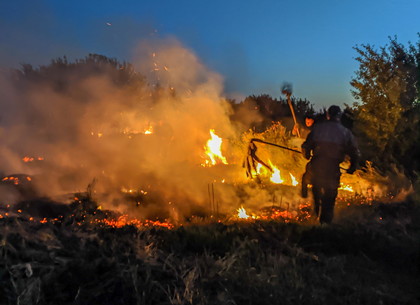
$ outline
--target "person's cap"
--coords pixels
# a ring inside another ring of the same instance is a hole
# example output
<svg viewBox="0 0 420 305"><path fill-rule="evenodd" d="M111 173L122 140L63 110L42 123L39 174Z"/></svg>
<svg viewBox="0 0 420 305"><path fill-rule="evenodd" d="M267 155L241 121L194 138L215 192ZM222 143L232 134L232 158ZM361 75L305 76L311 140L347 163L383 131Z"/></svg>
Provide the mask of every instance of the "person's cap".
<svg viewBox="0 0 420 305"><path fill-rule="evenodd" d="M331 119L332 118L340 118L342 114L340 107L335 105L333 105L328 108L327 112Z"/></svg>

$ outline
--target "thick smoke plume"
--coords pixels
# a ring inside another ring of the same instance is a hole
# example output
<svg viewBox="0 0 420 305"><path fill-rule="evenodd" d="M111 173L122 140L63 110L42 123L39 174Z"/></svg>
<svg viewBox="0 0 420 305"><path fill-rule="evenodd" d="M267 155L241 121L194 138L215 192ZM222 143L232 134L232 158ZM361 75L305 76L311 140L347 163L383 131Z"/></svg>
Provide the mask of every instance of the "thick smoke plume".
<svg viewBox="0 0 420 305"><path fill-rule="evenodd" d="M63 59L56 60L48 67L33 68L27 64L12 74L0 74L0 103L1 171L3 175L26 174L31 176L37 195L65 200L75 193L93 189L95 199L106 209L117 209L139 218L170 218L176 222L187 215L207 215L217 213L233 213L241 205L254 209L274 205L293 210L302 202L299 196L299 187L273 185L266 187L247 181L242 164L245 157L249 140L257 135L239 129L240 124L231 122L232 108L223 96L223 78L206 67L197 56L174 39L139 44L132 66L118 63L103 56L91 55L88 59L70 63ZM290 173L300 180L306 161L299 154L265 148L258 151L264 160L270 160L284 171L282 175L288 179ZM205 146L210 137L210 129L223 139L222 151L229 163L203 168L208 157L205 153ZM301 145L290 139L280 123L264 132L264 139L273 142L284 141L296 148ZM377 194L386 192L386 188L380 189L379 184L372 183L357 175L353 184L362 191L369 189ZM261 119L253 112L241 108L236 112L246 124ZM1 191L1 202L19 201L19 194Z"/></svg>
<svg viewBox="0 0 420 305"><path fill-rule="evenodd" d="M223 87L222 77L206 68L194 54L173 39L162 42L141 44L134 65L139 73L146 76L143 84L129 88L119 86L105 74L86 73L89 77L79 75L79 70L62 75L58 68L54 84L41 80L15 83L4 75L0 83L2 94L0 102L1 111L2 171L5 175L20 173L32 175L40 193L47 196L54 196L85 190L88 184L95 180L95 189L101 203L107 207L118 206L125 209L129 205L121 196L121 190L134 190L144 197L140 205L153 201L156 212L175 211L187 212L193 207L204 208L208 201L208 185L221 175L217 169L208 170L200 166L205 160L204 146L210 137L209 130L214 129L218 136L227 139L237 136L229 120L230 106L222 97ZM24 156L43 158L42 162L21 162Z"/></svg>

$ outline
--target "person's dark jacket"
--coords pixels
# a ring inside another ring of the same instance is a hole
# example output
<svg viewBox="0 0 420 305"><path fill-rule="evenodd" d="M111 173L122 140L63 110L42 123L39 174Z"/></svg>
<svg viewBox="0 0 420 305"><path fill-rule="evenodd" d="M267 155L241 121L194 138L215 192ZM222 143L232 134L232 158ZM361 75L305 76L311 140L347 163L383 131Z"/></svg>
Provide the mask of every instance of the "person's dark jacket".
<svg viewBox="0 0 420 305"><path fill-rule="evenodd" d="M357 167L357 165L360 155L359 149L354 137L350 130L345 127L337 120L327 120L329 121L322 122L315 125L307 137L306 141L302 144L303 153L306 159L310 159L312 154L312 160L316 161L322 159L323 163L331 163L331 165L337 166L344 161L345 155L350 156L351 165L347 172L353 173Z"/></svg>

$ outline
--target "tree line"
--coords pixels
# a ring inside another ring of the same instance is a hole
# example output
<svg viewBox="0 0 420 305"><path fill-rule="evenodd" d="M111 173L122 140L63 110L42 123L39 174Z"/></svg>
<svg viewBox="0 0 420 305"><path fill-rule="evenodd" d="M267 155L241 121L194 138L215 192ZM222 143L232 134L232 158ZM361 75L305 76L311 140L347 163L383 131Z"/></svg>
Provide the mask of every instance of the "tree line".
<svg viewBox="0 0 420 305"><path fill-rule="evenodd" d="M343 123L353 131L358 140L364 161L369 160L380 170L384 172L397 168L415 180L420 167L420 39L416 44L410 43L406 46L398 42L396 38L390 38L387 45L377 48L368 44L353 47L358 55L355 60L360 64L351 81L352 93L356 101L353 105L345 105ZM121 63L114 59L99 54L90 54L84 58L71 62L65 57L52 60L50 64L36 68L29 64L23 64L20 69L13 71L15 85L22 89L42 84L46 84L58 92L70 95L78 102L89 99L89 93L75 90L75 85L84 79L97 75L106 75L114 85L130 91L135 96L160 96L166 90L172 95L176 95L176 90L155 85L151 86L143 75L137 73L130 63ZM231 104L233 112L230 118L234 121L243 121L247 128L253 128L257 131L262 131L269 127L273 122L280 121L289 129L293 124L290 109L286 99L276 99L267 94L247 96L243 101L226 100ZM313 104L309 100L291 97L299 123L303 125L305 116L323 117L325 109L315 111ZM254 113L255 117L245 121L242 113Z"/></svg>

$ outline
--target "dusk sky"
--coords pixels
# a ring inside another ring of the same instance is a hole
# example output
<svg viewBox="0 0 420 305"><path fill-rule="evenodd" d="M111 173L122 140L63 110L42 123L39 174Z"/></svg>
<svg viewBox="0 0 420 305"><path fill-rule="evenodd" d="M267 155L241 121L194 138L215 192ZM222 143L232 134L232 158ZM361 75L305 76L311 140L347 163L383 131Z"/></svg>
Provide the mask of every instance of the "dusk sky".
<svg viewBox="0 0 420 305"><path fill-rule="evenodd" d="M349 83L358 67L354 45L369 44L379 47L385 46L391 37L397 36L398 41L406 45L410 42L417 43L420 30L420 0L323 0L317 1L307 0L211 1L188 1L184 0L146 1L75 0L71 1L45 0L0 0L0 69L19 68L21 63L29 63L35 66L49 63L51 59L66 56L71 60L84 57L90 53L100 54L123 61L133 62L133 50L143 39L174 37L198 56L205 65L224 76L225 95L239 100L248 95L269 94L274 97L279 97L281 84L285 81L293 84L294 96L307 99L319 107L334 104L353 103Z"/></svg>

